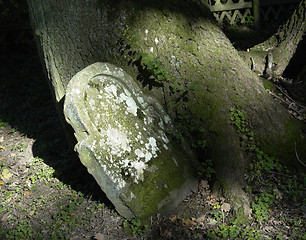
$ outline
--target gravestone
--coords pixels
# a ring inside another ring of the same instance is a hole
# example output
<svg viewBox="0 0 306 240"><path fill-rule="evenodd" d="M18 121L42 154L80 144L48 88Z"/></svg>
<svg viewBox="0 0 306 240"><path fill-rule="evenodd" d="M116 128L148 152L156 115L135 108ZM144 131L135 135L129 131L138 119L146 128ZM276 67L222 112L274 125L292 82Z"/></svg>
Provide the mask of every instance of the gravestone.
<svg viewBox="0 0 306 240"><path fill-rule="evenodd" d="M170 119L156 99L145 95L131 77L121 69L113 65L105 63L96 63L87 67L75 75L68 84L65 98L64 109L66 120L74 129L77 142L75 148L81 161L87 168L89 173L92 174L102 189L121 215L127 218L137 217L144 218L157 213L164 213L173 208L188 195L191 191L197 187L197 182L194 177L194 173L196 163L193 157L182 151L182 146L175 145L166 134L172 130L172 124Z"/></svg>

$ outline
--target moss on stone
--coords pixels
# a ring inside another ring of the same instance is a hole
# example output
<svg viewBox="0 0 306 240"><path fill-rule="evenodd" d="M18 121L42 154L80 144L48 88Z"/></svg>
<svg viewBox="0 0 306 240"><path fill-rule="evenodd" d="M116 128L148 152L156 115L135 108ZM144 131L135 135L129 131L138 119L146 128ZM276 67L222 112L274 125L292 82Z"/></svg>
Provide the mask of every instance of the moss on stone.
<svg viewBox="0 0 306 240"><path fill-rule="evenodd" d="M171 194L174 194L178 198L177 194L179 194L187 176L185 176L191 174L193 169L186 169L186 160L181 157L174 159L172 154L166 151L163 151L156 160L155 158L151 166L159 170L154 173L146 171L144 175L145 181L140 184L135 184L131 183L130 190L135 196L135 198L126 198L126 196L121 196L126 202L127 206L132 209L136 216L143 218L149 217L157 212L165 213L170 209L165 208L164 204L160 204L166 199L169 198L173 200ZM182 154L176 153L175 156L182 156Z"/></svg>

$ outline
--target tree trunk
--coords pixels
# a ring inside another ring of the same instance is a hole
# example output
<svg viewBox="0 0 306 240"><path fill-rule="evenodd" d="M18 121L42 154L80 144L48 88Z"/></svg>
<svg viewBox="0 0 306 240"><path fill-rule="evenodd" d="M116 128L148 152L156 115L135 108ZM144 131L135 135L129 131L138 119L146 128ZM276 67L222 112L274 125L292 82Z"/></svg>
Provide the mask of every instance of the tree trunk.
<svg viewBox="0 0 306 240"><path fill-rule="evenodd" d="M259 79L244 62L223 32L219 29L207 7L199 1L174 0L170 1L153 0L149 1L75 0L27 0L34 31L39 41L48 75L57 104L61 110L67 85L72 77L80 70L95 62L107 62L121 67L135 79L144 92L152 94L160 100L171 117L175 119L179 116L188 116L194 119L193 129L206 129L205 136L208 146L209 157L213 159L217 172L217 184L232 201L234 207L238 209L242 207L244 211L248 212L248 200L242 189L246 164L238 135L230 120L229 109L233 107L244 112L255 132L256 139L264 144L263 149L267 152L289 161L294 158L294 142L304 151L299 156L305 156L305 132L301 132L302 124L293 119L284 108L277 103L268 95ZM134 53L147 53L143 58L151 56L155 63L161 62L168 72L163 82L157 83L146 78L147 69L140 66L139 61L134 61L130 55ZM294 37L290 44L296 45L300 39ZM292 56L290 49L288 59ZM202 130L197 133L203 135Z"/></svg>
<svg viewBox="0 0 306 240"><path fill-rule="evenodd" d="M256 66L256 70L263 75L266 67L266 57L268 53L272 53L273 57L273 67L274 73L278 75L282 75L296 51L297 47L299 43L302 39L305 34L306 30L306 1L302 0L299 5L299 6L285 24L281 26L278 30L274 35L264 42L257 45L250 49L249 52L242 52L241 54L244 58L251 68L252 63L249 58L252 57L254 61Z"/></svg>

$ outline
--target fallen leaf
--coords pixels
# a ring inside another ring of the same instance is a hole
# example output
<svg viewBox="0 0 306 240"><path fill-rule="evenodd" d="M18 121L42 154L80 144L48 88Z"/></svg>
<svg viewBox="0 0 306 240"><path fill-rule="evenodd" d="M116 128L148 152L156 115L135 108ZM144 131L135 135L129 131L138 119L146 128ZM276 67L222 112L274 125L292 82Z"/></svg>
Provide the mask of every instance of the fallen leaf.
<svg viewBox="0 0 306 240"><path fill-rule="evenodd" d="M229 212L231 208L230 204L229 203L225 203L225 201L221 206L221 210L225 212Z"/></svg>
<svg viewBox="0 0 306 240"><path fill-rule="evenodd" d="M0 222L5 222L12 216L8 213L4 214L0 219Z"/></svg>
<svg viewBox="0 0 306 240"><path fill-rule="evenodd" d="M209 219L208 224L213 225L214 225L218 222L214 219Z"/></svg>
<svg viewBox="0 0 306 240"><path fill-rule="evenodd" d="M209 185L207 181L205 180L201 180L199 186L200 189L205 189L209 188Z"/></svg>
<svg viewBox="0 0 306 240"><path fill-rule="evenodd" d="M0 180L0 188L4 183L4 182Z"/></svg>
<svg viewBox="0 0 306 240"><path fill-rule="evenodd" d="M30 191L25 191L23 195L26 196L28 196L32 194L32 192Z"/></svg>
<svg viewBox="0 0 306 240"><path fill-rule="evenodd" d="M3 180L7 180L13 176L12 172L11 174L10 171L6 168L4 168L0 176L1 179Z"/></svg>
<svg viewBox="0 0 306 240"><path fill-rule="evenodd" d="M177 216L172 216L174 217L170 217L169 219L171 222L175 222L177 218Z"/></svg>
<svg viewBox="0 0 306 240"><path fill-rule="evenodd" d="M6 148L0 145L0 149L6 150L4 149Z"/></svg>
<svg viewBox="0 0 306 240"><path fill-rule="evenodd" d="M205 221L205 215L202 215L196 218L196 220L197 222L201 222Z"/></svg>
<svg viewBox="0 0 306 240"><path fill-rule="evenodd" d="M97 240L105 240L104 234L98 233L94 236L94 239Z"/></svg>
<svg viewBox="0 0 306 240"><path fill-rule="evenodd" d="M187 226L191 225L195 225L196 224L194 220L196 219L194 218L189 218L187 219L181 219L182 223L183 224Z"/></svg>
<svg viewBox="0 0 306 240"><path fill-rule="evenodd" d="M207 200L217 200L217 196L213 194L211 195L206 197Z"/></svg>
<svg viewBox="0 0 306 240"><path fill-rule="evenodd" d="M276 199L278 199L282 200L283 198L282 193L276 188L275 187L273 191L276 196Z"/></svg>
<svg viewBox="0 0 306 240"><path fill-rule="evenodd" d="M7 157L4 156L0 157L0 160L5 160L6 158Z"/></svg>

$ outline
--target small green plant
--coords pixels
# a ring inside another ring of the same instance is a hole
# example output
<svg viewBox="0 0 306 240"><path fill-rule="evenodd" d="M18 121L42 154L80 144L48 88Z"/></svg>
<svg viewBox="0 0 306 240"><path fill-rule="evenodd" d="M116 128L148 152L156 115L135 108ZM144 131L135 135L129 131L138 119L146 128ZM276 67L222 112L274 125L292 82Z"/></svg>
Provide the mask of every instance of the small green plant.
<svg viewBox="0 0 306 240"><path fill-rule="evenodd" d="M215 231L216 235L224 239L229 238L231 239L236 238L239 236L241 229L241 228L235 225L230 226L232 225L221 224Z"/></svg>
<svg viewBox="0 0 306 240"><path fill-rule="evenodd" d="M204 177L208 180L212 179L211 178L216 172L213 166L213 163L211 159L207 159L209 160L205 160L205 162L201 163L201 165L199 169L198 174L199 176Z"/></svg>
<svg viewBox="0 0 306 240"><path fill-rule="evenodd" d="M131 48L135 49L134 51L130 51L129 54L131 57L131 61L135 64L139 63L146 72L149 73L149 78L153 78L155 81L159 83L167 81L169 82L170 80L169 76L166 69L158 58L159 57L155 57L148 53L144 52L141 51L140 47L140 43L138 42L139 38L139 35L135 34L136 35L131 35L129 31L129 27L123 33L123 38L124 36L127 40L127 47L125 47L129 49Z"/></svg>
<svg viewBox="0 0 306 240"><path fill-rule="evenodd" d="M247 15L245 18L245 22L242 24L248 27L252 27L251 28L255 26L255 24L254 17L250 15Z"/></svg>
<svg viewBox="0 0 306 240"><path fill-rule="evenodd" d="M1 118L0 121L0 129L3 129L9 125L6 121L5 123Z"/></svg>
<svg viewBox="0 0 306 240"><path fill-rule="evenodd" d="M21 152L23 152L25 147L23 144L21 144L17 146L17 149Z"/></svg>
<svg viewBox="0 0 306 240"><path fill-rule="evenodd" d="M129 220L127 218L123 223L123 227L132 234L135 235L143 236L146 230L147 231L149 229L149 225L143 224L139 218L136 217Z"/></svg>
<svg viewBox="0 0 306 240"><path fill-rule="evenodd" d="M263 237L259 232L259 230L252 229L251 227L245 227L245 228L239 225L234 224L230 225L223 223L215 229L213 230L208 230L207 233L207 237L210 239L263 239Z"/></svg>
<svg viewBox="0 0 306 240"><path fill-rule="evenodd" d="M240 144L242 148L249 151L253 151L256 148L254 136L254 132L249 129L248 126L246 119L243 112L232 107L231 109L230 107L230 120L237 130L237 131L240 136Z"/></svg>
<svg viewBox="0 0 306 240"><path fill-rule="evenodd" d="M176 140L183 144L185 143L186 139L186 138L192 141L191 145L194 149L198 150L202 150L206 149L207 145L207 143L203 136L205 136L205 129L202 127L198 127L196 123L195 118L193 117L189 114L179 114L177 117L176 126L175 124L176 128L171 133L175 136ZM190 138L191 134L193 136L191 140Z"/></svg>
<svg viewBox="0 0 306 240"><path fill-rule="evenodd" d="M238 132L243 133L247 131L247 124L246 119L244 115L240 110L236 110L235 108L231 107L230 110L230 118L232 122L233 125L237 128Z"/></svg>
<svg viewBox="0 0 306 240"><path fill-rule="evenodd" d="M18 221L16 226L10 231L6 234L6 238L9 239L36 239L40 238L38 232L34 231L29 221L30 220L21 220L19 221Z"/></svg>
<svg viewBox="0 0 306 240"><path fill-rule="evenodd" d="M8 133L10 135L14 133L15 133L16 129L15 128L11 128Z"/></svg>
<svg viewBox="0 0 306 240"><path fill-rule="evenodd" d="M214 211L210 212L210 214L216 221L220 221L224 218L223 217L222 211Z"/></svg>
<svg viewBox="0 0 306 240"><path fill-rule="evenodd" d="M32 167L32 170L30 175L29 178L30 179L32 183L36 183L39 180L41 180L45 182L46 183L50 182L52 178L55 171L52 167L46 166L45 165L43 162L44 160L40 158L37 157L33 159L32 162L28 163L28 167Z"/></svg>
<svg viewBox="0 0 306 240"><path fill-rule="evenodd" d="M305 183L305 175L301 173L300 177L291 173L286 167L282 165L278 159L267 154L258 147L255 141L253 132L249 130L247 121L242 112L235 109L236 108L230 108L230 116L232 123L236 128L241 140L241 146L253 156L253 160L248 167L247 179L249 183L252 187L248 186L244 189L249 193L252 193L252 188L261 188L265 190L259 195L255 196L254 200L251 204L252 210L252 214L255 220L260 223L269 219L269 213L271 212L271 208L276 200L282 199L282 193L284 193L291 197L294 202L299 202L306 203L302 190Z"/></svg>
<svg viewBox="0 0 306 240"><path fill-rule="evenodd" d="M260 222L264 221L268 219L268 213L271 211L270 208L273 203L275 199L275 197L273 194L267 193L265 192L260 195L255 197L255 202L252 202L253 217L259 222Z"/></svg>
<svg viewBox="0 0 306 240"><path fill-rule="evenodd" d="M251 28L254 28L255 24L254 20L254 16L247 14L247 15L241 14L245 16L243 17L241 17L238 15L237 14L233 24L229 27L233 29L238 29L239 27L244 26ZM223 21L223 25L226 26L230 25L231 24L228 18L224 18ZM232 16L234 16L234 12L236 11L228 11L228 15L229 14Z"/></svg>

